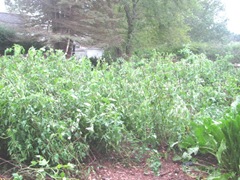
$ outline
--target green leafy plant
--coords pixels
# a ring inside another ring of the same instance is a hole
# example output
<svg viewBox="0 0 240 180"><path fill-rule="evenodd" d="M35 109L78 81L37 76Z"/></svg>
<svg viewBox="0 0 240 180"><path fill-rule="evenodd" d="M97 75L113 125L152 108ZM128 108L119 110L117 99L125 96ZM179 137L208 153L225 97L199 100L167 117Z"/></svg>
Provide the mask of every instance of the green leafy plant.
<svg viewBox="0 0 240 180"><path fill-rule="evenodd" d="M220 165L221 164L223 168L234 172L238 175L240 174L240 159L238 155L240 152L240 147L239 142L240 144L240 138L238 133L240 130L240 114L236 114L238 115L228 116L223 122L222 127L222 131L224 135L225 139L224 149L221 154L222 155L218 158L219 160Z"/></svg>
<svg viewBox="0 0 240 180"><path fill-rule="evenodd" d="M147 160L147 164L149 168L153 171L156 176L159 176L160 174L160 170L162 165L161 160L160 161L161 156L159 152L155 150L153 150L150 152L150 156Z"/></svg>
<svg viewBox="0 0 240 180"><path fill-rule="evenodd" d="M31 49L27 52L27 56L23 56L24 51L22 47L16 45L7 51L13 52L13 56L0 56L0 144L0 152L16 162L29 165L32 161L36 161L36 155L43 156L50 167L54 167L58 164L64 164L73 163L81 173L81 165L91 153L100 153L104 154L111 152L122 154L132 154L124 151L131 151L131 148L123 148L127 145L136 144L152 149L156 149L161 145L178 144L182 142L183 148L198 148L199 152L210 152L219 156L224 157L226 143L222 140L225 136L219 124L225 113L239 92L239 78L240 72L225 60L211 61L203 55L197 55L187 49L183 50L185 54L180 62L173 62L174 55L151 50L146 56L134 56L128 61L120 60L111 64L104 63L93 68L90 61L85 58L80 61L74 58L66 59L64 53L57 50ZM160 167L160 162L152 160L153 167ZM196 151L189 151L190 158Z"/></svg>
<svg viewBox="0 0 240 180"><path fill-rule="evenodd" d="M195 147L200 149L194 152L195 156L198 152L205 153L203 154L209 153L215 156L222 168L223 168L229 172L234 172L238 176L240 172L239 168L240 162L239 155L238 157L240 147L239 146L240 140L239 136L240 126L240 116L239 112L240 108L239 98L238 96L232 104L232 108L231 112L227 113L221 121L215 122L210 119L205 119L207 120L202 121L202 124L196 123L192 126L193 130L192 135L188 136L184 139L180 145L181 148L187 148L187 152L184 152L183 159L191 160L193 151L192 153L193 146L197 146Z"/></svg>
<svg viewBox="0 0 240 180"><path fill-rule="evenodd" d="M14 180L20 180L24 178L22 177L28 178L32 178L42 180L40 179L45 179L48 177L55 179L67 179L67 178L64 171L69 170L74 170L74 165L70 163L69 163L65 165L59 164L56 166L50 166L48 161L46 159L39 155L37 155L37 160L35 161L31 161L31 165L27 167L21 168L19 169L17 173L13 173L13 176Z"/></svg>

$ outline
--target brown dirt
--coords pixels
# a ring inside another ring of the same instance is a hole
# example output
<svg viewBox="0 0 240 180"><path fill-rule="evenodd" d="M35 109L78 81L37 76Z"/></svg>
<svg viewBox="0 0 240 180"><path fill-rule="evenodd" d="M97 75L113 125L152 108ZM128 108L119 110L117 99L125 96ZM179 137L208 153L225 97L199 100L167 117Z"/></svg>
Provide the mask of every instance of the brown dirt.
<svg viewBox="0 0 240 180"><path fill-rule="evenodd" d="M183 163L179 162L173 162L172 160L173 154L170 152L166 158L162 158L158 160L161 162L161 167L159 172L159 176L154 175L154 174L148 167L146 163L147 155L141 162L137 163L130 160L124 163L124 161L120 162L113 158L111 159L104 160L100 157L92 159L91 162L87 163L87 167L92 167L92 170L89 176L84 178L79 178L85 180L193 180L198 178L202 179L206 179L208 173L205 172L198 169L198 167L205 167L209 166L216 167L217 162L212 156L208 156L204 155L198 157L198 161L187 166L183 165ZM0 179L10 179L11 175L10 170L11 170L10 165L12 165L11 162L0 158L0 170L2 169L1 165L8 164L9 168L6 172L0 171ZM78 178L74 178L75 180L80 179ZM112 157L111 155L108 157ZM3 172L4 176L2 174Z"/></svg>
<svg viewBox="0 0 240 180"><path fill-rule="evenodd" d="M190 180L197 179L185 173L182 168L182 165L178 163L173 162L170 157L167 159L162 159L160 160L162 164L160 171L160 175L159 176L155 176L152 171L149 170L144 162L136 165L132 165L129 167L127 167L120 163L115 163L107 161L106 161L102 163L101 164L97 163L93 165L94 169L90 175L88 179L89 180Z"/></svg>

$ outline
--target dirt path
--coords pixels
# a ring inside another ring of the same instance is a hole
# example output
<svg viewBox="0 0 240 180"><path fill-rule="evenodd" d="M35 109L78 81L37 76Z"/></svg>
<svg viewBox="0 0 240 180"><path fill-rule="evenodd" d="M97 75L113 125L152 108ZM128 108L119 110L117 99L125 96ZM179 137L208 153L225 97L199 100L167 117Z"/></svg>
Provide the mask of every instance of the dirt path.
<svg viewBox="0 0 240 180"><path fill-rule="evenodd" d="M172 162L169 157L169 159L167 160L161 160L162 166L159 176L155 176L151 171L147 169L145 164L144 163L129 167L125 167L119 163L105 162L102 164L95 164L94 166L94 170L90 175L88 179L89 180L192 180L197 178L192 177L184 172L182 169L182 165L181 164Z"/></svg>
<svg viewBox="0 0 240 180"><path fill-rule="evenodd" d="M172 159L173 155L169 154L168 158L162 158L158 160L161 162L161 167L159 172L159 176L154 175L154 174L149 168L146 164L145 160L142 160L142 162L138 163L135 162L121 163L113 159L109 160L104 160L100 158L97 158L91 161L91 163L86 163L87 167L91 167L92 171L88 177L82 178L75 177L74 180L115 180L193 180L198 178L202 179L206 178L208 174L205 172L197 170L196 167L200 165L205 166L204 164L205 162L207 167L207 165L213 165L217 163L209 156L203 156L198 160L202 160L203 164L192 163L192 165L185 166L180 162L173 162ZM10 170L8 174L2 170L0 173L0 179L10 179L11 175ZM3 162L12 164L8 161L7 161ZM186 174L186 168L189 171ZM212 164L208 164L208 162L214 163ZM0 169L1 171L1 166Z"/></svg>

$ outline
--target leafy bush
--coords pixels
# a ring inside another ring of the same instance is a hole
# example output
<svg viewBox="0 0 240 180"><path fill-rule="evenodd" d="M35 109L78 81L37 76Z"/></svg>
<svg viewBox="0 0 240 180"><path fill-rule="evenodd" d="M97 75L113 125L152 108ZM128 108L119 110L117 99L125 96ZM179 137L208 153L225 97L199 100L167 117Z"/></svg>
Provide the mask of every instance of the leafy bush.
<svg viewBox="0 0 240 180"><path fill-rule="evenodd" d="M239 65L240 61L240 43L234 42L236 43L230 43L227 47L228 55L229 53L232 57L230 58L230 62L234 63L238 63Z"/></svg>
<svg viewBox="0 0 240 180"><path fill-rule="evenodd" d="M223 44L218 44L200 43L193 43L187 47L195 54L200 54L202 53L206 55L208 59L210 59L214 61L220 59L227 58L228 61L232 63L240 63L239 54L240 56L240 47L239 43L235 42L231 42L233 43Z"/></svg>

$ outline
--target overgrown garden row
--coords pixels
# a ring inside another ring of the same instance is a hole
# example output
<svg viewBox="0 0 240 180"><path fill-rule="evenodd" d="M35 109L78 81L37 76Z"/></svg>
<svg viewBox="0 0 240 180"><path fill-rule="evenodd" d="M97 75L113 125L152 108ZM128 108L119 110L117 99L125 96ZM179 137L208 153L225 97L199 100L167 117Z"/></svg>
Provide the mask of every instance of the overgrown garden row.
<svg viewBox="0 0 240 180"><path fill-rule="evenodd" d="M207 59L205 55L196 55L187 49L182 49L183 59L173 63L174 55L161 53L154 51L150 52L147 57L133 57L128 61L120 59L111 64L103 63L94 68L88 59L77 60L73 58L65 59L64 54L59 51L55 52L51 50L47 51L30 49L27 56L23 56L21 47L15 46L14 56L0 56L0 145L1 154L4 158L12 160L17 164L26 164L22 168L16 169L15 178L33 175L41 179L48 175L52 177L77 177L83 170L86 159L95 153L105 154L107 152L117 154L124 158L133 157L137 159L136 153L144 149L149 149L154 152L162 145L166 145L170 148L181 150L184 155L179 158L184 161L189 161L195 153L212 153L218 161L220 169L226 169L229 176L240 175L239 162L240 139L239 137L240 123L239 97L240 93L240 71L230 64L224 56L213 62Z"/></svg>

